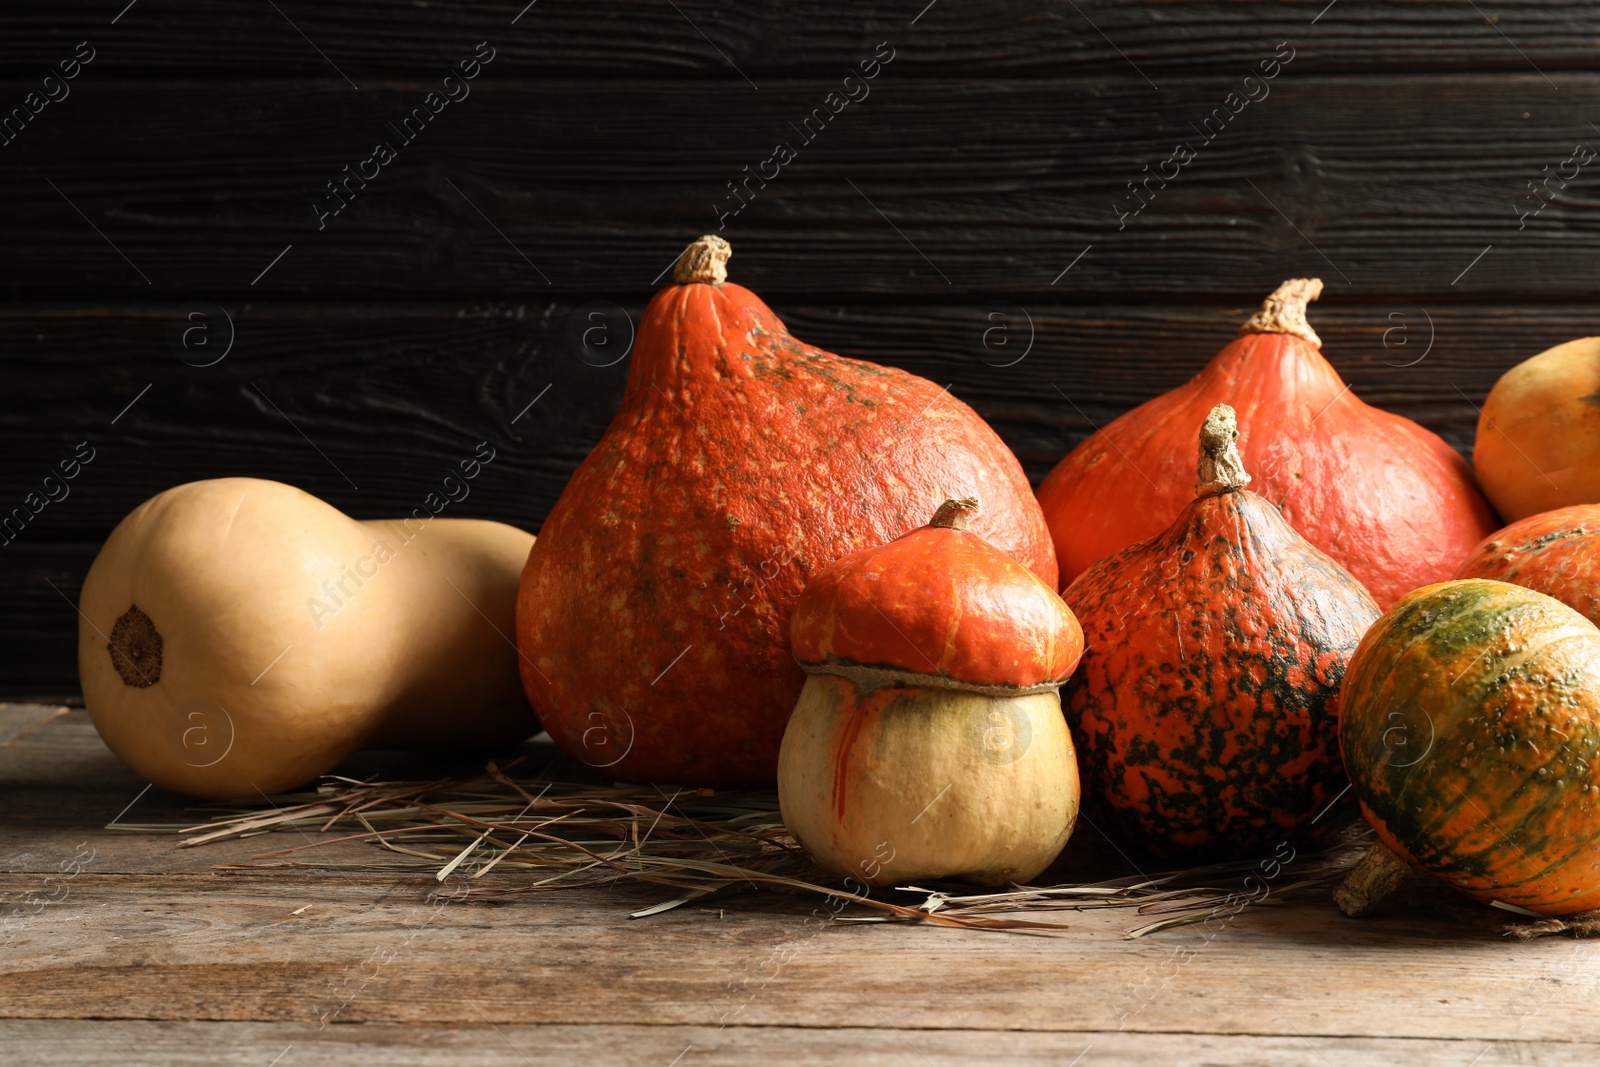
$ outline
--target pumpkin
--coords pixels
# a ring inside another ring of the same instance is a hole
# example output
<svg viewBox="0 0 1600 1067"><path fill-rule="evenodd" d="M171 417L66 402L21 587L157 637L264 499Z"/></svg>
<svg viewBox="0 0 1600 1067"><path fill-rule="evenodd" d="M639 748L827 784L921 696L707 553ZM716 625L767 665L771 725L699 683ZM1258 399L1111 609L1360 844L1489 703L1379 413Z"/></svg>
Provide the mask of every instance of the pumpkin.
<svg viewBox="0 0 1600 1067"><path fill-rule="evenodd" d="M1487 579L1465 579L1418 588L1395 605L1364 636L1345 674L1340 743L1355 794L1384 848L1475 898L1558 916L1600 908L1600 630L1582 615L1551 597L1519 586Z"/></svg>
<svg viewBox="0 0 1600 1067"><path fill-rule="evenodd" d="M968 529L977 500L946 500L926 526L880 547L857 552L824 568L805 586L792 617L793 656L809 674L783 738L777 774L782 820L820 866L878 887L931 878L961 878L996 885L1029 880L1053 862L1071 833L1079 801L1077 765L1056 692L1083 654L1083 630L1052 587Z"/></svg>
<svg viewBox="0 0 1600 1067"><path fill-rule="evenodd" d="M784 728L805 678L789 651L789 624L795 598L819 566L859 549L884 543L916 528L946 497L976 495L988 503L973 530L1051 583L1057 577L1048 531L1018 461L979 416L938 386L902 371L829 354L796 340L755 294L726 280L727 242L706 236L693 243L641 317L622 405L600 442L575 473L541 530L523 576L517 627L527 693L553 739L575 757L621 779L718 787L773 784Z"/></svg>
<svg viewBox="0 0 1600 1067"><path fill-rule="evenodd" d="M1600 504L1578 504L1526 517L1500 530L1477 547L1456 572L1456 578L1486 578L1510 582L1553 596L1600 625Z"/></svg>
<svg viewBox="0 0 1600 1067"><path fill-rule="evenodd" d="M1333 559L1302 538L1267 500L1244 488L1250 480L1234 442L1238 436L1233 409L1218 404L1201 424L1198 494L1163 534L1102 559L1082 574L1063 595L1084 629L1089 651L1063 694L1063 705L1080 746L1090 818L1102 811L1112 833L1162 857L1204 854L1209 860L1257 853L1287 842L1325 840L1341 820L1323 815L1346 788L1337 745L1338 693L1348 658L1379 611L1361 584Z"/></svg>
<svg viewBox="0 0 1600 1067"><path fill-rule="evenodd" d="M1555 346L1510 369L1498 379L1480 410L1473 456L1478 480L1496 509L1509 522L1572 504L1600 502L1600 337L1586 337Z"/></svg>
<svg viewBox="0 0 1600 1067"><path fill-rule="evenodd" d="M291 485L248 478L227 478L183 484L146 501L116 526L87 573L80 600L79 669L87 709L106 746L134 770L163 788L207 798L256 797L299 785L329 770L365 744L453 751L515 743L539 729L520 687L512 641L517 583L532 536L501 523L439 518L361 523Z"/></svg>
<svg viewBox="0 0 1600 1067"><path fill-rule="evenodd" d="M1039 498L1053 534L1064 583L1069 583L1099 558L1165 530L1189 501L1189 435L1215 404L1226 401L1236 409L1244 432L1238 446L1256 488L1304 538L1336 559L1365 585L1381 606L1420 584L1449 577L1456 562L1497 526L1463 459L1440 438L1412 421L1362 403L1321 354L1319 338L1306 320L1306 304L1322 291L1318 279L1292 279L1278 288L1229 344L1192 380L1123 414L1077 446L1040 485Z"/></svg>

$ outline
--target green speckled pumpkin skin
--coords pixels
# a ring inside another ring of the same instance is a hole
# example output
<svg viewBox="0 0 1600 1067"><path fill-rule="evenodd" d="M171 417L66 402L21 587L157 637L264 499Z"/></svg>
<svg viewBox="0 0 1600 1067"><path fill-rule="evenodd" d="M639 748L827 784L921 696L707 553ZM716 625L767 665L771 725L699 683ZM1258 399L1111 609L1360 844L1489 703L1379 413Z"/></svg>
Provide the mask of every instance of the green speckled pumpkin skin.
<svg viewBox="0 0 1600 1067"><path fill-rule="evenodd" d="M1600 626L1600 504L1579 504L1533 515L1511 524L1480 543L1458 570L1454 578L1484 578L1510 582L1553 596Z"/></svg>
<svg viewBox="0 0 1600 1067"><path fill-rule="evenodd" d="M1404 597L1372 627L1353 657L1345 679L1340 739L1345 762L1363 809L1382 840L1406 860L1482 901L1497 901L1556 916L1600 908L1600 630L1576 611L1544 594L1499 581L1471 579L1429 585Z"/></svg>
<svg viewBox="0 0 1600 1067"><path fill-rule="evenodd" d="M1200 497L1161 536L1126 548L1090 567L1062 594L1084 628L1087 650L1062 698L1078 744L1089 819L1105 819L1113 836L1161 856L1217 860L1269 851L1282 842L1318 841L1347 822L1354 808L1328 810L1346 786L1337 748L1337 694L1349 655L1379 611L1369 594L1347 570L1299 536L1269 502L1243 489Z"/></svg>

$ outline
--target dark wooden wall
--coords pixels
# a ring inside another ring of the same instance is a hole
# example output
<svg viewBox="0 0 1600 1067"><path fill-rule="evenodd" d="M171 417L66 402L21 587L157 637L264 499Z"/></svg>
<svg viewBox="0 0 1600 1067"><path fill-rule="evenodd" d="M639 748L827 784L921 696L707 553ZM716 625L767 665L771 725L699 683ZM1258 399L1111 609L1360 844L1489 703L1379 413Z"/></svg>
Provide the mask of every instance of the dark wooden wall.
<svg viewBox="0 0 1600 1067"><path fill-rule="evenodd" d="M293 482L364 518L411 510L481 440L499 451L459 511L537 528L569 473L599 436L622 390L629 325L680 248L735 204L727 187L788 140L799 153L722 231L734 243L733 278L763 294L799 336L844 354L897 364L939 381L990 419L1037 479L1095 424L1194 373L1282 277L1319 274L1329 286L1313 317L1330 357L1364 399L1410 414L1469 452L1477 403L1502 370L1548 345L1596 330L1598 160L1588 164L1532 218L1528 183L1558 172L1579 144L1600 145L1600 8L1584 0L1539 3L1022 0L719 4L698 0L562 0L454 5L367 0L98 0L7 6L0 16L0 113L10 114L85 42L95 57L0 149L0 404L0 511L15 507L85 440L96 458L0 552L0 685L9 692L69 692L74 686L74 597L98 543L124 512L162 488L191 479L241 473ZM409 145L390 130L482 42L495 56ZM808 144L793 129L883 43L895 58ZM313 205L383 139L399 154L320 231ZM1119 222L1129 184L1187 140L1198 154L1138 215ZM1208 144L1194 130L1267 60L1294 56ZM585 326L610 324L609 347L583 343Z"/></svg>

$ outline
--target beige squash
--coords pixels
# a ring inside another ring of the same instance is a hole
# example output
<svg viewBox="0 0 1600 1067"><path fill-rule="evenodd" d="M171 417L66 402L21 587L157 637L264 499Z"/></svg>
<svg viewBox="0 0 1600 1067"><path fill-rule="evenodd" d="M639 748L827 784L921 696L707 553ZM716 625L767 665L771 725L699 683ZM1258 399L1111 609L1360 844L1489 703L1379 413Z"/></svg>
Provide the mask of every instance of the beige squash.
<svg viewBox="0 0 1600 1067"><path fill-rule="evenodd" d="M863 676L856 678L814 672L806 680L780 749L780 798L783 821L819 865L873 887L912 884L924 879L960 878L988 886L1030 881L1058 856L1074 828L1080 792L1076 758L1056 691L1005 697L944 687L906 685L883 672L875 686Z"/></svg>
<svg viewBox="0 0 1600 1067"><path fill-rule="evenodd" d="M182 484L145 502L116 527L89 571L80 600L79 671L88 710L106 745L134 769L163 788L209 798L254 797L306 783L364 746L468 749L515 743L539 728L522 694L513 639L517 582L534 537L504 524L460 519L359 522L300 489L263 479L233 478Z"/></svg>
<svg viewBox="0 0 1600 1067"><path fill-rule="evenodd" d="M1508 522L1567 505L1600 502L1600 337L1585 337L1556 346L1508 370L1493 387L1480 412L1473 458L1478 481L1497 511Z"/></svg>
<svg viewBox="0 0 1600 1067"><path fill-rule="evenodd" d="M780 808L785 824L819 865L870 886L903 885L933 878L962 878L990 885L1027 881L1045 869L1061 851L1074 827L1080 792L1076 758L1057 692L1084 652L1082 629L1055 589L967 528L979 502L971 498L945 501L927 525L883 546L842 557L815 573L797 601L791 624L791 650L808 675L783 737L778 768Z"/></svg>

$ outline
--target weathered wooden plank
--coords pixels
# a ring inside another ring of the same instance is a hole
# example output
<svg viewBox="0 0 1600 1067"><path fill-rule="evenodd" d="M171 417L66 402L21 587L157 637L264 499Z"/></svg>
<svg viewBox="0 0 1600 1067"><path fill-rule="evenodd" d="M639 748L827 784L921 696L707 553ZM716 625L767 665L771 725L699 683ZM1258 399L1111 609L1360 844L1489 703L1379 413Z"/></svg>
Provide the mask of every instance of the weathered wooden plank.
<svg viewBox="0 0 1600 1067"><path fill-rule="evenodd" d="M118 781L78 710L0 752L0 773L54 800L55 816L21 810L42 854L70 830L81 837L55 861L0 876L0 899L12 909L0 979L0 1017L253 1020L300 1023L484 1021L495 1024L726 1026L835 1026L901 1030L998 1029L1064 1033L1193 1031L1296 1038L1309 1035L1494 1040L1598 1040L1600 1028L1586 1008L1600 979L1592 958L1600 946L1552 940L1514 946L1436 913L1393 910L1370 922L1345 921L1326 900L1310 899L1243 916L1212 931L1193 926L1134 943L1121 937L1135 917L1122 911L1069 914L1066 936L1032 937L888 926L824 926L808 920L813 901L764 893L740 896L635 922L623 916L670 891L635 888L548 894L477 907L437 904L433 879L315 872L219 875L190 868L191 857L102 830L104 799L92 776ZM231 862L286 839L278 835L207 848L213 862ZM490 879L509 886L521 876L496 871Z"/></svg>
<svg viewBox="0 0 1600 1067"><path fill-rule="evenodd" d="M999 1029L1074 1037L1069 1057L1103 1033L1210 1033L1281 1039L1258 1047L1288 1053L1301 1042L1343 1036L1374 1039L1347 1046L1371 1055L1382 1038L1445 1040L1469 1056L1500 1042L1595 1042L1600 1029L1588 1007L1600 982L1594 945L1553 940L1516 946L1428 911L1398 911L1362 923L1345 920L1323 899L1308 898L1206 929L1192 926L1133 943L1121 936L1135 916L1115 911L1070 915L1064 936L1034 937L881 925L823 925L811 920L812 900L753 893L633 922L623 916L667 891L633 888L523 896L495 906L442 905L432 899L433 879L313 872L219 875L176 871L154 850L138 849L139 873L112 873L134 856L129 839L95 829L103 818L94 789L75 792L93 744L75 711L0 754L0 770L38 766L32 788L56 793L63 822L76 821L85 839L53 865L0 876L7 951L0 963L0 1016L11 1019L69 1018L251 1021L293 1024L314 1040L345 1023L537 1025L697 1027L721 1040L735 1028L818 1027L911 1033ZM260 838L210 849L220 861L262 846ZM499 885L516 884L517 873L493 873ZM1443 1054L1444 1047L1416 1045L1417 1054ZM1025 1040L1023 1050L1062 1047Z"/></svg>
<svg viewBox="0 0 1600 1067"><path fill-rule="evenodd" d="M98 542L64 542L39 540L31 544L15 543L6 546L4 561L0 569L0 596L13 591L24 599L10 602L8 609L0 614L0 640L7 652L0 660L0 692L13 699L40 700L78 693L75 632L76 622L75 607L82 582L99 546Z"/></svg>
<svg viewBox="0 0 1600 1067"><path fill-rule="evenodd" d="M340 70L364 88L373 80L447 68L473 42L489 38L521 75L631 73L728 79L849 69L863 49L886 37L906 47L908 66L976 74L1077 70L1136 78L1196 69L1252 66L1261 48L1292 37L1320 67L1339 70L1421 69L1514 71L1588 69L1600 23L1592 7L1576 1L1521 3L1489 13L1429 2L1340 2L1325 12L1326 0L1290 4L1207 0L1060 3L992 2L979 6L920 2L834 5L812 0L795 3L724 5L704 0L635 0L607 5L603 18L578 0L505 0L445 14L432 5L387 5L371 0L280 3L280 8L206 0L174 9L148 3L135 8L109 27L104 5L78 0L38 9L17 7L0 18L0 36L9 42L2 73L21 78L50 65L86 35L100 47L95 68L156 77L287 76L338 79Z"/></svg>
<svg viewBox="0 0 1600 1067"><path fill-rule="evenodd" d="M226 803L207 803L152 787L113 756L100 741L85 709L0 704L0 721L36 721L34 727L0 745L0 833L0 872L23 876L54 876L73 858L93 854L85 868L99 875L181 873L209 875L216 864L247 863L260 851L299 844L293 836L231 840L200 849L178 848L179 837L106 829L109 823L196 825L234 812ZM337 773L359 779L377 775L387 780L416 780L452 774L465 777L482 771L485 756L363 751L336 768ZM306 858L329 862L372 861L370 847L354 843L322 847ZM544 735L521 748L532 766L549 766L559 753Z"/></svg>
<svg viewBox="0 0 1600 1067"><path fill-rule="evenodd" d="M66 707L15 703L0 703L0 750L9 747L20 738L32 732L51 720L69 711Z"/></svg>
<svg viewBox="0 0 1600 1067"><path fill-rule="evenodd" d="M976 1030L899 1031L883 1028L641 1026L621 1023L587 1026L492 1026L477 1022L423 1025L365 1024L315 1030L295 1024L103 1021L0 1020L0 1037L17 1067L158 1065L164 1067L261 1067L277 1055L296 1067L363 1065L397 1056L415 1067L442 1067L468 1062L486 1067L542 1067L577 1063L608 1067L679 1063L733 1067L768 1061L800 1065L848 1063L862 1067L943 1067L958 1064L1084 1065L1137 1064L1149 1067L1257 1067L1299 1064L1350 1067L1401 1062L1419 1067L1460 1067L1478 1053L1480 1064L1535 1063L1552 1067L1587 1067L1600 1057L1600 1048L1592 1043L1360 1038L1098 1032L1054 1034Z"/></svg>
<svg viewBox="0 0 1600 1067"><path fill-rule="evenodd" d="M583 891L525 898L493 908L430 904L428 884L318 876L97 875L91 869L67 881L59 900L13 928L0 976L0 1015L12 1018L122 1018L425 1023L448 1019L530 1024L749 1025L1096 1031L1112 1029L1252 1034L1600 1041L1600 1022L1589 1009L1600 980L1595 964L1600 946L1558 940L1516 945L1423 916L1401 915L1360 922L1345 919L1324 899L1237 919L1209 940L1195 927L1132 943L1123 939L1128 914L1083 913L1065 936L1037 937L880 925L823 927L806 921L812 902L752 894L708 908L681 909L638 922L623 915L653 898L639 890ZM39 889L37 875L0 877L8 901Z"/></svg>
<svg viewBox="0 0 1600 1067"><path fill-rule="evenodd" d="M537 529L574 466L598 439L620 399L627 372L625 347L641 312L637 297L603 294L594 302L372 305L356 308L263 304L234 307L235 350L215 367L189 367L165 343L169 324L183 321L179 305L0 312L0 328L14 340L0 360L11 403L0 417L0 447L13 460L0 470L0 503L17 504L85 439L96 450L62 500L46 505L0 552L20 555L39 540L97 539L139 501L179 480L238 474L292 480L362 518L409 513L458 456L486 440L497 450L461 511ZM772 302L797 336L841 354L902 367L936 381L989 419L1037 479L1096 426L1196 373L1233 336L1252 308L1235 297L1155 304L1046 302L1022 295L944 304ZM1406 299L1346 302L1332 292L1310 311L1327 354L1361 398L1417 418L1469 453L1479 404L1501 372L1547 346L1597 330L1600 304L1416 302ZM585 349L590 309L601 315ZM107 352L132 353L108 367Z"/></svg>
<svg viewBox="0 0 1600 1067"><path fill-rule="evenodd" d="M1558 93L1540 75L1312 77L1291 68L1234 118L1225 104L1240 78L1164 78L1160 89L1103 80L954 81L902 76L889 66L870 94L806 137L800 126L827 98L816 84L698 85L590 80L549 84L498 82L492 67L408 144L390 126L422 103L425 86L349 88L271 83L176 86L102 80L37 118L6 151L16 164L0 175L13 254L0 261L0 293L14 299L94 293L169 300L291 293L318 300L450 294L474 298L639 292L661 275L689 237L725 225L736 247L732 277L770 295L910 294L939 302L984 294L1248 294L1284 276L1318 271L1347 296L1434 295L1585 299L1600 239L1584 173L1561 187L1575 144L1596 136L1567 103L1600 91L1596 75L1564 73ZM379 139L397 146L397 159L333 194L327 185L371 156ZM763 170L741 214L731 183ZM765 164L781 140L798 153L786 167ZM1527 188L1550 173L1546 207ZM1191 163L1169 162L1181 141L1197 152Z"/></svg>

